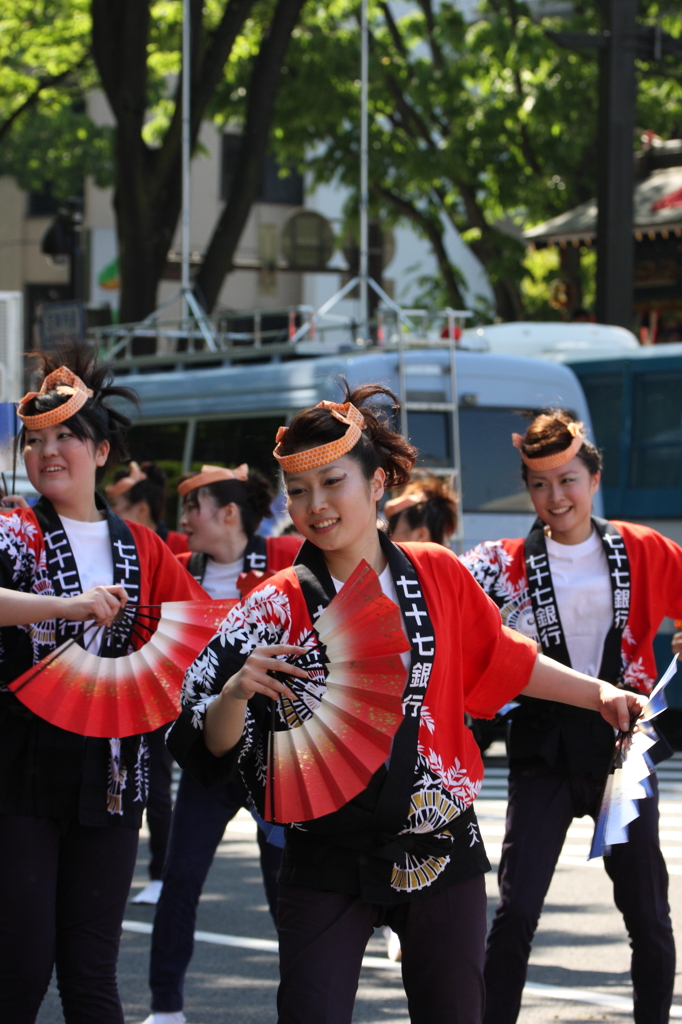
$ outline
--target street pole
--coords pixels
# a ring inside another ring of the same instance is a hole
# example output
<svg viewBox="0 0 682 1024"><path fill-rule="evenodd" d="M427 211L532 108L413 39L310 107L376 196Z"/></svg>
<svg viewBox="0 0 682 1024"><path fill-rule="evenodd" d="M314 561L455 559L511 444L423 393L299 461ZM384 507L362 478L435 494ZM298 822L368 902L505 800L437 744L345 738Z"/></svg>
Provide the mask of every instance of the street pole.
<svg viewBox="0 0 682 1024"><path fill-rule="evenodd" d="M188 295L190 291L190 169L191 150L190 139L190 113L191 51L190 21L191 17L190 0L183 0L182 52L182 201L181 224L181 272L182 320L187 321L189 317Z"/></svg>
<svg viewBox="0 0 682 1024"><path fill-rule="evenodd" d="M599 141L598 188L596 314L598 322L632 328L633 316L634 274L633 198L635 181L634 168L634 142L637 87L635 69L638 41L636 20L639 4L638 0L610 0L610 44L599 52Z"/></svg>
<svg viewBox="0 0 682 1024"><path fill-rule="evenodd" d="M360 324L361 341L369 341L368 294L368 263L369 259L368 236L368 85L369 72L368 65L369 52L367 0L361 0L361 87L360 188L360 238L359 242L360 256L359 262Z"/></svg>
<svg viewBox="0 0 682 1024"><path fill-rule="evenodd" d="M190 0L183 0L181 106L181 166L182 188L181 221L181 288L162 303L155 311L148 315L142 323L155 323L165 309L181 299L181 324L189 339L190 329L190 313L194 318L208 350L217 352L219 344L206 313L192 291L190 273L190 256L191 140L190 108L191 98L191 11Z"/></svg>

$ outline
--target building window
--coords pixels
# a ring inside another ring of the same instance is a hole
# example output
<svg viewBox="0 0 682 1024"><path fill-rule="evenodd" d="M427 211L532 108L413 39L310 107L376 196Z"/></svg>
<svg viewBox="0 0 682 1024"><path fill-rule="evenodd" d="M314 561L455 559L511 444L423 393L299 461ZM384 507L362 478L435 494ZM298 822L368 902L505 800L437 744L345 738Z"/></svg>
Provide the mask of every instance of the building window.
<svg viewBox="0 0 682 1024"><path fill-rule="evenodd" d="M281 168L273 155L268 154L259 185L256 201L296 206L303 205L303 176L294 170L290 170L286 177L280 176ZM241 145L241 136L227 132L222 139L221 199L226 202L231 192Z"/></svg>
<svg viewBox="0 0 682 1024"><path fill-rule="evenodd" d="M43 217L54 216L58 211L60 203L47 189L43 191L29 191L27 201L27 217Z"/></svg>
<svg viewBox="0 0 682 1024"><path fill-rule="evenodd" d="M503 408L476 407L472 408L460 408L460 442L462 469L462 499L464 512L509 513L524 513L533 511L532 503L521 477L519 454L510 441L512 432L525 433L529 421L518 412Z"/></svg>

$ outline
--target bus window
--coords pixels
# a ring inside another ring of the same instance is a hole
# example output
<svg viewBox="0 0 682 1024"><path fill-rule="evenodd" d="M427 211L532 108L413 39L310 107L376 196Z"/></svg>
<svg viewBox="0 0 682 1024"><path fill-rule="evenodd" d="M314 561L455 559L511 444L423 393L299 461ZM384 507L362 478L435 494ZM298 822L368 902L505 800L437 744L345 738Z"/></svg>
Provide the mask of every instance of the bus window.
<svg viewBox="0 0 682 1024"><path fill-rule="evenodd" d="M408 417L408 431L411 443L419 450L417 465L425 467L442 468L448 468L452 467L453 458L452 453L452 431L450 423L450 414L442 411L431 412L423 411L410 411Z"/></svg>
<svg viewBox="0 0 682 1024"><path fill-rule="evenodd" d="M146 461L156 462L166 474L168 481L165 522L174 528L177 516L177 499L176 488L182 469L186 429L186 423L148 423L138 422L127 432L127 444L132 458L139 463Z"/></svg>
<svg viewBox="0 0 682 1024"><path fill-rule="evenodd" d="M613 374L596 375L586 374L580 378L590 411L595 442L603 452L604 464L602 475L602 486L606 488L617 488L620 483L620 450L623 409L623 374Z"/></svg>
<svg viewBox="0 0 682 1024"><path fill-rule="evenodd" d="M630 487L635 488L675 489L680 487L680 462L682 454L682 373L677 372L633 374L633 421L630 472Z"/></svg>
<svg viewBox="0 0 682 1024"><path fill-rule="evenodd" d="M525 433L528 426L528 419L510 409L475 407L460 409L460 441L462 470L463 511L468 512L533 512L533 507L520 474L520 463L519 454L512 444L511 436L512 432Z"/></svg>
<svg viewBox="0 0 682 1024"><path fill-rule="evenodd" d="M274 481L277 474L277 467L272 452L275 446L275 437L278 427L284 423L284 416L206 420L197 422L191 468L199 470L203 464L233 466L246 462L251 469L256 469Z"/></svg>

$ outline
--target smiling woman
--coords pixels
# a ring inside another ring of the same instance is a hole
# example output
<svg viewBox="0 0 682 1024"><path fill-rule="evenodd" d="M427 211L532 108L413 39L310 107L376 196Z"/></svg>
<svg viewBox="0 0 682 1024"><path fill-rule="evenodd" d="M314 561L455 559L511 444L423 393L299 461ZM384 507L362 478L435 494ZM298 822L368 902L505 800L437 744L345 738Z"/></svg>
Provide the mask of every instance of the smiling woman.
<svg viewBox="0 0 682 1024"><path fill-rule="evenodd" d="M527 636L554 661L627 689L649 693L656 677L652 640L664 616L682 617L682 549L646 526L602 520L592 515L592 501L601 481L602 455L584 435L583 425L563 410L551 410L534 418L525 435L511 435L521 455L521 474L538 517L528 537L486 542L464 555L463 562L500 609L502 622ZM614 749L613 731L595 712L521 698L512 715L508 741L510 798L500 871L500 901L489 937L486 964L486 1024L513 1024L518 1015L531 944L564 837L573 817L597 816ZM657 798L641 801L641 816L630 827L628 843L617 845L604 861L632 943L632 974L639 1020L667 1021L674 981L675 952L667 901L667 872L659 848Z"/></svg>
<svg viewBox="0 0 682 1024"><path fill-rule="evenodd" d="M169 735L169 746L178 761L207 788L238 767L261 815L274 819L274 808L265 791L273 770L272 752L282 732L292 730L291 743L307 753L303 723L318 724L319 745L301 770L312 791L358 760L352 741L332 735L320 706L338 706L314 625L361 562L372 568L377 601L387 598L400 608L404 630L402 717L387 759L352 800L336 802L337 810L287 825L278 905L281 981L278 998L279 1024L350 1024L363 951L374 927L388 923L399 935L403 946L403 975L413 1024L480 1024L483 1000L482 968L486 902L483 874L489 867L472 807L484 774L478 749L463 716L489 717L520 691L597 709L616 726L640 711L642 701L538 657L535 643L504 628L496 609L449 549L432 543L393 544L377 527L377 504L385 488L406 482L417 451L389 426L389 414L398 402L389 390L374 383L345 393L343 403L324 402L295 416L288 429L280 428L274 454L282 470L291 518L305 542L294 566L277 573L250 593L227 617L218 633L187 673L183 690L183 713ZM383 684L390 668L385 662L378 679L369 676L350 635L344 659L358 678L347 699L370 729L372 706L361 687ZM386 627L371 616L354 620L359 642Z"/></svg>
<svg viewBox="0 0 682 1024"><path fill-rule="evenodd" d="M145 527L119 519L94 490L110 462L124 457L127 417L109 404L111 398L134 400L134 393L110 385L109 371L84 350L74 349L60 366L46 358L41 391L27 394L17 410L23 424L19 439L30 481L41 496L36 506L0 513L0 1005L6 1018L18 1024L33 1024L55 965L65 1020L96 1019L104 1024L123 1024L115 971L122 916L129 890L148 785L148 750L144 736L104 739L69 733L28 710L6 686L69 639L104 657L118 657L143 644L149 635L136 619L145 606L206 596L157 536Z"/></svg>

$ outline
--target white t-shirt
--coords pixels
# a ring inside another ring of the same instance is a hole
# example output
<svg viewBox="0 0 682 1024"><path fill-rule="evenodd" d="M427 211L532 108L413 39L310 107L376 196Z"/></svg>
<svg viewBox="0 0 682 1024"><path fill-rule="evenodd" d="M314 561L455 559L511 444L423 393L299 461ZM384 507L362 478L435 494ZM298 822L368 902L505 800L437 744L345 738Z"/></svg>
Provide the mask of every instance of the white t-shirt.
<svg viewBox="0 0 682 1024"><path fill-rule="evenodd" d="M560 617L573 669L597 678L600 670L605 640L613 621L613 601L608 566L601 538L594 528L587 541L574 545L560 544L550 538L546 540L550 566Z"/></svg>
<svg viewBox="0 0 682 1024"><path fill-rule="evenodd" d="M379 576L379 582L383 593L394 603L399 606L399 603L393 578L388 565ZM401 659L406 670L409 671L411 660L411 654L409 651L401 654ZM331 578L337 592L342 588L343 583L333 577ZM401 620L405 633L405 624L401 614Z"/></svg>
<svg viewBox="0 0 682 1024"><path fill-rule="evenodd" d="M114 571L112 551L108 524L106 520L91 522L77 521L59 516L75 559L83 593L98 586L108 586L114 583ZM85 638L87 649L93 653L99 652L104 629L94 630L88 629Z"/></svg>
<svg viewBox="0 0 682 1024"><path fill-rule="evenodd" d="M202 585L209 595L216 600L231 599L240 599L241 595L236 584L237 578L243 570L243 557L231 563L218 563L209 556L207 560L205 573Z"/></svg>

